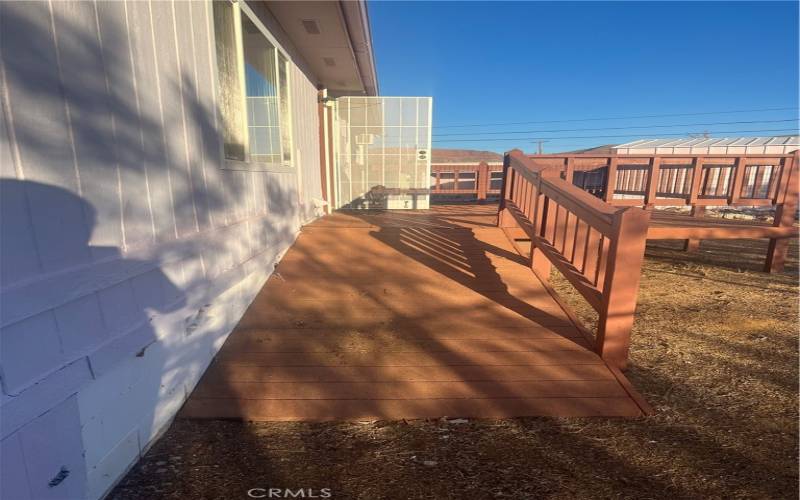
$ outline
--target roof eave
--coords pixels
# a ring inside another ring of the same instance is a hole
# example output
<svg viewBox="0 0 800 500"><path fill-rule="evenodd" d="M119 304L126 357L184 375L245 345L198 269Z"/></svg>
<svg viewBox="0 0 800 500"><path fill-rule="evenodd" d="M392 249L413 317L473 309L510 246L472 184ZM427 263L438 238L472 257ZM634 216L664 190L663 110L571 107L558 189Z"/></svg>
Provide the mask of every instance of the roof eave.
<svg viewBox="0 0 800 500"><path fill-rule="evenodd" d="M363 87L367 96L379 96L378 82L367 3L363 0L356 1L340 1L339 5L345 22L352 49L355 57Z"/></svg>

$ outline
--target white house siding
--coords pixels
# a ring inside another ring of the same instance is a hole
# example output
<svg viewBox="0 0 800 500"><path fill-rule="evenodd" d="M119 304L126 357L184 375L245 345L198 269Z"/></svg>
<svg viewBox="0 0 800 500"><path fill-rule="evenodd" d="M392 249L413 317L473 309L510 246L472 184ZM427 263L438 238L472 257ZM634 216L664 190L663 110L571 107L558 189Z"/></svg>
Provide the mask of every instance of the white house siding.
<svg viewBox="0 0 800 500"><path fill-rule="evenodd" d="M2 121L0 159L0 263L0 371L2 393L0 403L1 498L100 498L164 429L295 236L301 222L315 217L314 199L321 199L316 88L301 65L291 70L295 172L275 173L223 169L216 109L211 4L204 2L55 2L0 3Z"/></svg>

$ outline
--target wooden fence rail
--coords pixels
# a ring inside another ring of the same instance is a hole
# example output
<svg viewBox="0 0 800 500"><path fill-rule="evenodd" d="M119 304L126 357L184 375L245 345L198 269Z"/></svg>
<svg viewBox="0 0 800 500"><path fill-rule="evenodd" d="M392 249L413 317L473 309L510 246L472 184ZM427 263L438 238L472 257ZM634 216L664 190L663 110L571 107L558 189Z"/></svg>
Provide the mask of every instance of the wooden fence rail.
<svg viewBox="0 0 800 500"><path fill-rule="evenodd" d="M499 195L502 182L502 165L490 165L485 162L481 162L477 164L431 164L431 171L432 180L431 189L431 195L475 195L478 201L484 201L491 195Z"/></svg>
<svg viewBox="0 0 800 500"><path fill-rule="evenodd" d="M574 185L569 175L563 177L559 168L538 165L519 150L513 150L505 155L503 170L504 177L497 224L508 231L513 228L521 229L531 241L530 266L543 282L549 279L551 265L556 267L563 275L599 314L599 321L595 339L597 352L608 362L622 369L626 366L650 214L644 209L633 207L615 207Z"/></svg>
<svg viewBox="0 0 800 500"><path fill-rule="evenodd" d="M790 236L795 238L797 231L794 224L798 203L798 152L787 154L760 154L738 155L707 154L703 155L603 155L585 154L563 155L532 155L528 157L539 169L547 167L558 172L561 178L615 206L641 206L648 209L660 206L691 206L690 216L700 219L708 206L741 207L774 207L775 215L772 227L759 229L754 227L728 228L706 228L703 232L709 238L770 238L764 271L775 272L783 269ZM685 228L653 228L651 230L650 238L685 239L685 251L697 251L700 241Z"/></svg>
<svg viewBox="0 0 800 500"><path fill-rule="evenodd" d="M782 204L785 199L792 175L796 169L797 153L790 154L728 155L598 155L586 154L564 155L530 155L531 159L538 165L556 168L563 178L615 205L673 206L678 205L705 206L766 206Z"/></svg>

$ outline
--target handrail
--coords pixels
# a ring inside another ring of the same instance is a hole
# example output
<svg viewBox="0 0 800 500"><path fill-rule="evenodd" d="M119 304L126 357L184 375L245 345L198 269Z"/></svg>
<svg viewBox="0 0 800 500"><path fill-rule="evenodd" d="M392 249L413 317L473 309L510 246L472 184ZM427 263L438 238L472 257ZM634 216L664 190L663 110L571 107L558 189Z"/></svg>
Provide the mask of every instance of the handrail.
<svg viewBox="0 0 800 500"><path fill-rule="evenodd" d="M531 155L527 157L535 164L553 169L567 182L573 184L615 206L642 206L647 209L662 206L690 206L692 217L703 217L707 206L754 207L774 207L775 236L764 235L770 239L764 270L769 273L783 270L789 240L787 234L792 234L798 202L798 180L800 165L800 151L790 153L745 154L735 155L717 153L695 154L591 154ZM700 239L693 237L685 240L684 248L687 252L699 250Z"/></svg>
<svg viewBox="0 0 800 500"><path fill-rule="evenodd" d="M697 207L726 205L731 206L774 206L783 202L789 177L797 162L796 155L790 153L729 155L725 154L588 154L543 155L529 155L533 161L557 168L565 180L581 184L575 177L586 172L599 172L602 176L602 191L598 193L606 202L621 206L664 206L687 205Z"/></svg>
<svg viewBox="0 0 800 500"><path fill-rule="evenodd" d="M575 186L566 179L562 179L558 169L540 164L524 155L519 149L506 153L504 160L504 180L499 210L498 225L508 231L514 228L522 229L531 241L530 267L542 281L549 280L551 266L555 266L599 314L598 330L595 337L595 350L608 362L620 368L626 367L650 212L636 207L617 208Z"/></svg>

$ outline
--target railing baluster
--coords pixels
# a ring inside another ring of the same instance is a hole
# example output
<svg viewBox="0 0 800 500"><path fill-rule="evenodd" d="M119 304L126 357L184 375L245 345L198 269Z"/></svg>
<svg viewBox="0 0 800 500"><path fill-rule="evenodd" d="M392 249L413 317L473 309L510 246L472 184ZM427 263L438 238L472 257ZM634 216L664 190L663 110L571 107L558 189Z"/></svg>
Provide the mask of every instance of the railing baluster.
<svg viewBox="0 0 800 500"><path fill-rule="evenodd" d="M756 169L756 173L753 188L753 192L752 197L755 198L759 197L762 190L763 181L765 174L765 166L759 164Z"/></svg>
<svg viewBox="0 0 800 500"><path fill-rule="evenodd" d="M593 283L595 283L599 254L598 254L600 242L602 236L597 230L590 228L587 240L587 244L584 259L583 274Z"/></svg>
<svg viewBox="0 0 800 500"><path fill-rule="evenodd" d="M738 157L734 166L733 177L728 195L728 203L731 204L737 203L741 195L742 185L744 177L744 172L746 168L746 157Z"/></svg>
<svg viewBox="0 0 800 500"><path fill-rule="evenodd" d="M575 246L571 262L583 273L585 267L584 258L588 241L588 234L589 228L587 223L583 222L578 219L576 222Z"/></svg>
<svg viewBox="0 0 800 500"><path fill-rule="evenodd" d="M573 183L574 173L574 157L568 156L565 161L566 161L565 170L565 181L571 184Z"/></svg>
<svg viewBox="0 0 800 500"><path fill-rule="evenodd" d="M481 162L478 167L475 177L476 188L477 192L477 198L479 202L487 200L487 196L489 185L489 175L488 164L485 162Z"/></svg>
<svg viewBox="0 0 800 500"><path fill-rule="evenodd" d="M606 275L608 260L608 256L610 245L610 239L604 236L601 240L599 254L597 273L595 280L595 286L602 291Z"/></svg>
<svg viewBox="0 0 800 500"><path fill-rule="evenodd" d="M562 249L562 253L568 260L572 261L572 256L574 255L575 245L576 225L577 227L578 220L577 216L571 212L567 212L567 219L565 224L566 228L564 238L564 243Z"/></svg>

